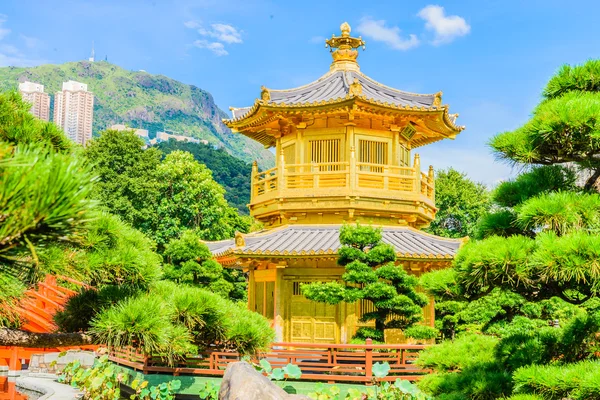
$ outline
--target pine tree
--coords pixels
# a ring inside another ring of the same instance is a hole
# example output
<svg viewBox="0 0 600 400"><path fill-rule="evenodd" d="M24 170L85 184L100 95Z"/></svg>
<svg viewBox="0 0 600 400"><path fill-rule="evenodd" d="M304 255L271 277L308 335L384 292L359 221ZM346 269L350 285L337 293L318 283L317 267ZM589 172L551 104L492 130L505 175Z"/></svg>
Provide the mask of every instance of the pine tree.
<svg viewBox="0 0 600 400"><path fill-rule="evenodd" d="M382 242L382 230L370 227L345 225L340 230L340 241L342 245L338 252L338 264L346 268L340 282L320 282L302 285L302 292L308 299L334 305L343 302L353 303L360 300L366 300L373 303L375 310L362 316L362 322L375 321L375 328L382 338L384 329L389 328L405 329L422 320L422 307L428 304L428 297L416 291L418 280L415 276L408 274L401 265L396 265L396 255L393 247Z"/></svg>

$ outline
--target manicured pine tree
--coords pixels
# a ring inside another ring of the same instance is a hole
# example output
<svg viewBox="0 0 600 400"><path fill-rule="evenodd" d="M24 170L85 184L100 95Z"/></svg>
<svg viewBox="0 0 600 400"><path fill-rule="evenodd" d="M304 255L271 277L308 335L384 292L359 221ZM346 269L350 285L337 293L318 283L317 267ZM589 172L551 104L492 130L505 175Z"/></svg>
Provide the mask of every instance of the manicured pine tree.
<svg viewBox="0 0 600 400"><path fill-rule="evenodd" d="M368 300L374 304L376 310L361 316L364 322L375 321L375 327L382 340L384 329L389 328L405 329L422 320L422 307L428 304L428 297L416 291L418 279L404 270L401 265L396 265L396 255L393 247L382 242L382 230L358 225L354 226L346 225L340 229L340 243L338 264L346 268L341 281L312 283L301 286L303 293L308 299L334 305L342 302L353 303L360 300Z"/></svg>

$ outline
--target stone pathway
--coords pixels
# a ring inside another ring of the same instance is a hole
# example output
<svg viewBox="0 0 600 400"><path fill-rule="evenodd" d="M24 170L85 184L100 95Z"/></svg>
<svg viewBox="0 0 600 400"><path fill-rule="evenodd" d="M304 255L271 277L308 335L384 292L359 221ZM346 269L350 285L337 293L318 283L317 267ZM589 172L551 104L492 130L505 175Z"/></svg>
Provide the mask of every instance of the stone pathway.
<svg viewBox="0 0 600 400"><path fill-rule="evenodd" d="M48 375L41 375L39 376L25 375L17 378L16 383L17 387L45 394L38 400L67 400L78 399L82 397L81 392L71 386L55 382L56 376Z"/></svg>

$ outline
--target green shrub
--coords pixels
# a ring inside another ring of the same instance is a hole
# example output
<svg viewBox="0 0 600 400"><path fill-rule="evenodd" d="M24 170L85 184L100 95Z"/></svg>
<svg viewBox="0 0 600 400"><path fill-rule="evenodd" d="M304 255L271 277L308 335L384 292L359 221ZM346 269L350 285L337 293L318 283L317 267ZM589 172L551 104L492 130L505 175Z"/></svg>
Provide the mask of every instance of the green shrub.
<svg viewBox="0 0 600 400"><path fill-rule="evenodd" d="M481 363L467 368L459 372L451 372L426 375L418 384L420 389L438 399L475 399L488 400L502 398L508 395L512 392L512 387L511 374L503 370L493 363Z"/></svg>
<svg viewBox="0 0 600 400"><path fill-rule="evenodd" d="M516 394L507 398L507 400L544 400L544 398L540 396L533 394Z"/></svg>
<svg viewBox="0 0 600 400"><path fill-rule="evenodd" d="M429 347L421 352L417 361L418 365L424 368L431 368L438 372L455 371L462 370L471 366L494 361L494 347L498 343L498 339L490 336L469 334L465 334L452 341L445 341L438 345Z"/></svg>
<svg viewBox="0 0 600 400"><path fill-rule="evenodd" d="M384 342L384 333L381 331L374 328L368 327L362 327L358 328L353 338L359 340L363 341L370 338L374 341Z"/></svg>
<svg viewBox="0 0 600 400"><path fill-rule="evenodd" d="M404 335L408 338L411 338L419 340L427 340L436 338L440 332L436 328L424 325L415 325L409 328L404 331Z"/></svg>
<svg viewBox="0 0 600 400"><path fill-rule="evenodd" d="M137 289L129 285L117 286L109 285L99 289L87 288L81 289L78 294L69 298L63 310L58 310L54 316L54 320L61 331L68 332L72 332L87 331L93 318L102 310L110 306L116 305L120 301L137 293Z"/></svg>
<svg viewBox="0 0 600 400"><path fill-rule="evenodd" d="M584 361L579 363L562 365L533 365L520 368L512 375L515 383L515 393L530 394L536 394L547 400L559 400L565 398L569 398L573 400L587 400L600 398L600 361Z"/></svg>
<svg viewBox="0 0 600 400"><path fill-rule="evenodd" d="M216 294L203 289L162 281L152 285L150 292L123 300L113 307L105 309L93 320L91 332L101 344L119 347L132 346L147 354L157 354L171 360L181 355L195 353L197 347L206 348L210 346L238 351L242 354L253 354L268 347L274 339L274 332L270 327L268 320L262 316L249 310L245 306L227 300Z"/></svg>

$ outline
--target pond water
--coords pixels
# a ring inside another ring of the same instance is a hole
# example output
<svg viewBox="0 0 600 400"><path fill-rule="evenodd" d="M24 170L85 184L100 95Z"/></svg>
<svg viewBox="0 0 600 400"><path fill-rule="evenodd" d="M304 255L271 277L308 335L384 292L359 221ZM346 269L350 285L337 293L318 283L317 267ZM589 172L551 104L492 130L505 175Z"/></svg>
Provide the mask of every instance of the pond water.
<svg viewBox="0 0 600 400"><path fill-rule="evenodd" d="M27 390L17 389L15 379L15 377L9 377L6 375L0 374L0 400L36 400L43 396L39 393Z"/></svg>

